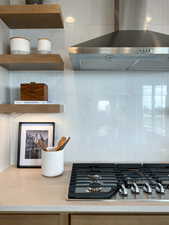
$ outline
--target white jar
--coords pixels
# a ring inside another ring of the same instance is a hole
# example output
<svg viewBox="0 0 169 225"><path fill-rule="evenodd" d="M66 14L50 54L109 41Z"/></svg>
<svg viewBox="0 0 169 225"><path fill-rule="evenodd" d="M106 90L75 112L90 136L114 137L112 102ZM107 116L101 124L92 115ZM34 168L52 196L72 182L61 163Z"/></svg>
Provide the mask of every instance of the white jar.
<svg viewBox="0 0 169 225"><path fill-rule="evenodd" d="M12 37L10 40L10 48L11 54L30 54L30 41L28 39L21 37Z"/></svg>
<svg viewBox="0 0 169 225"><path fill-rule="evenodd" d="M50 40L46 38L40 38L38 41L38 45L37 50L38 48L38 53L43 54L50 54L52 49L52 45Z"/></svg>
<svg viewBox="0 0 169 225"><path fill-rule="evenodd" d="M46 151L42 150L42 175L49 177L55 177L61 175L64 171L64 151L52 151L53 148L46 148L50 150L51 151Z"/></svg>

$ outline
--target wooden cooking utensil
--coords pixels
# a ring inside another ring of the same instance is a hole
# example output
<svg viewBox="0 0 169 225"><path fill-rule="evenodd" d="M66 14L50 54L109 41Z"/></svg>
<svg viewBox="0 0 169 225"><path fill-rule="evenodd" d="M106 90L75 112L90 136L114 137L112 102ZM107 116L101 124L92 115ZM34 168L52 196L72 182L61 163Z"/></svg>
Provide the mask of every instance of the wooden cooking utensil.
<svg viewBox="0 0 169 225"><path fill-rule="evenodd" d="M56 152L57 151L60 151L64 149L64 148L67 144L71 138L69 136L64 143L59 147L61 148L57 148Z"/></svg>
<svg viewBox="0 0 169 225"><path fill-rule="evenodd" d="M48 147L42 140L38 140L37 143L37 145L41 148L46 151L48 151L47 148Z"/></svg>
<svg viewBox="0 0 169 225"><path fill-rule="evenodd" d="M65 143L66 139L67 138L63 136L62 138L61 136L61 138L58 143L58 144L54 149L57 151L60 147L61 146Z"/></svg>

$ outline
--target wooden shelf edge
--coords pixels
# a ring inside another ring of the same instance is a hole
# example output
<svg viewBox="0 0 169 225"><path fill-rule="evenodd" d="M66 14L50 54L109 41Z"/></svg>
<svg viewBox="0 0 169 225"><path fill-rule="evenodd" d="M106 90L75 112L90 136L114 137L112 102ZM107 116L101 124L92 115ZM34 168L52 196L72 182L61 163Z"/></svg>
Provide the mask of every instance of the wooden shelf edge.
<svg viewBox="0 0 169 225"><path fill-rule="evenodd" d="M40 104L34 105L36 104L31 105L21 104L0 104L0 113L10 114L13 113L63 113L64 111L64 106L59 104Z"/></svg>
<svg viewBox="0 0 169 225"><path fill-rule="evenodd" d="M44 29L49 28L53 29L54 28L63 29L64 27L63 19L60 5L58 4L44 4L40 5L1 5L0 8L0 18L6 23L9 28L14 29Z"/></svg>
<svg viewBox="0 0 169 225"><path fill-rule="evenodd" d="M7 69L11 71L24 70L57 70L55 71L60 70L60 71L64 70L64 64L63 60L61 56L57 54L51 54L45 55L39 54L21 55L3 54L5 55L0 55L0 66L2 66Z"/></svg>
<svg viewBox="0 0 169 225"><path fill-rule="evenodd" d="M37 14L37 12L41 14L41 13L46 14L52 13L56 14L56 13L60 14L61 12L61 8L59 4L34 4L30 5L32 4L28 5L0 5L0 15L7 14Z"/></svg>

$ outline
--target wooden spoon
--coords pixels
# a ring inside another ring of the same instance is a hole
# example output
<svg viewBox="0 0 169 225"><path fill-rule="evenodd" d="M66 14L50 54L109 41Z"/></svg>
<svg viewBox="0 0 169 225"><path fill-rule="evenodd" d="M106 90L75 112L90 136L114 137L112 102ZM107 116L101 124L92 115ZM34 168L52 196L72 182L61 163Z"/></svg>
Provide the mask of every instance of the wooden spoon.
<svg viewBox="0 0 169 225"><path fill-rule="evenodd" d="M56 151L65 143L66 139L66 137L62 136L64 137L61 137L60 141L59 139L58 145L54 148Z"/></svg>
<svg viewBox="0 0 169 225"><path fill-rule="evenodd" d="M48 151L47 150L47 146L48 147L42 140L38 140L37 143L38 146L44 150Z"/></svg>
<svg viewBox="0 0 169 225"><path fill-rule="evenodd" d="M64 143L59 147L61 148L57 148L56 152L57 151L60 151L64 149L64 148L67 144L71 138L69 136Z"/></svg>

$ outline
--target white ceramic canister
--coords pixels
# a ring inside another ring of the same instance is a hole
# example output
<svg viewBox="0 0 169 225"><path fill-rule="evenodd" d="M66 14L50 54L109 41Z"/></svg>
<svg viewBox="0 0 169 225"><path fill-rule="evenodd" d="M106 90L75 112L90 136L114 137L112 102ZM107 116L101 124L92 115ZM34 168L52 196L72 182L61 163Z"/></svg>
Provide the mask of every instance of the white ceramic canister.
<svg viewBox="0 0 169 225"><path fill-rule="evenodd" d="M47 177L55 177L61 175L64 171L64 151L52 151L53 150L52 146L51 148L48 148L46 149L51 151L47 151L42 150L42 175L46 176Z"/></svg>
<svg viewBox="0 0 169 225"><path fill-rule="evenodd" d="M38 53L43 54L50 54L52 49L52 45L50 40L47 38L40 38L38 41L38 48L37 46Z"/></svg>
<svg viewBox="0 0 169 225"><path fill-rule="evenodd" d="M27 39L23 37L12 37L10 40L10 48L11 54L30 54L30 40Z"/></svg>

